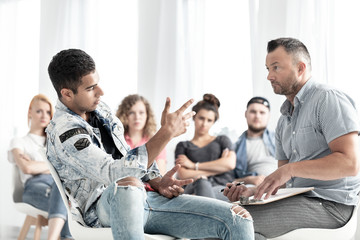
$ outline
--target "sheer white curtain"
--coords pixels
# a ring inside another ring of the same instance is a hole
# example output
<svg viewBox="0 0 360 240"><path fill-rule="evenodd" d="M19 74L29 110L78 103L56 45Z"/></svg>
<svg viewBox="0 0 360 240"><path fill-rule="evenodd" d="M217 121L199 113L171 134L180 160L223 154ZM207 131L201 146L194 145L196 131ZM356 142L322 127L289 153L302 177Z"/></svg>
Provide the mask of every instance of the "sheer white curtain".
<svg viewBox="0 0 360 240"><path fill-rule="evenodd" d="M16 225L21 224L15 219L20 219L23 215L18 213L11 207L12 197L11 167L7 160L7 150L11 139L14 135L23 134L27 131L27 108L33 95L38 92L39 27L40 19L40 0L18 1L0 1L0 60L1 84L2 90L0 96L0 109L1 113L0 122L0 183L1 190L0 205L0 239L6 238L2 236L6 231L4 225Z"/></svg>
<svg viewBox="0 0 360 240"><path fill-rule="evenodd" d="M112 109L116 109L118 104L124 96L137 91L137 50L138 28L138 1L98 0L88 1L54 0L50 1L30 0L0 0L0 58L2 94L0 95L2 116L0 120L1 135L0 148L0 169L1 181L0 186L2 190L0 206L1 210L0 226L8 225L19 226L23 222L18 220L25 216L16 212L11 206L11 167L7 160L7 149L11 139L15 136L24 136L27 132L27 109L32 97L40 92L46 94L55 102L57 98L47 74L47 67L51 59L58 51L69 48L79 48L85 50L94 58L101 78L100 85L105 93L104 99ZM0 234L6 234L6 229L1 229Z"/></svg>
<svg viewBox="0 0 360 240"><path fill-rule="evenodd" d="M359 13L360 9L360 2L356 0L346 0L342 1L334 1L334 14L333 18L334 30L334 43L335 47L332 57L334 59L333 63L330 67L334 75L331 79L330 83L348 93L356 102L358 111L360 112L360 96L359 91L360 87L359 72L358 74L359 67L360 45L360 31L357 26L360 21L360 17Z"/></svg>
<svg viewBox="0 0 360 240"><path fill-rule="evenodd" d="M115 110L122 99L126 95L137 91L137 53L138 25L138 5L137 1L100 0L92 1L86 1L58 0L56 1L42 1L41 43L40 54L40 77L41 85L40 90L56 98L55 92L48 77L47 71L47 67L53 55L61 50L71 48L79 48L84 50L94 58L100 77L100 85L103 89L105 93L103 99L111 108Z"/></svg>
<svg viewBox="0 0 360 240"><path fill-rule="evenodd" d="M218 97L221 103L220 112L220 119L213 128L214 134L223 133L231 134L234 139L246 126L244 115L246 100L252 96L250 41L249 8L247 1L226 0L222 1L215 0L197 1L192 0L184 1L172 1L160 0L149 3L140 0L140 19L139 56L139 93L147 97L151 102L158 117L162 111L166 96L171 96L173 109L177 108L189 98L193 98L197 101L201 100L204 93L213 93ZM168 164L173 166L175 145L180 141L186 139L192 139L193 131L192 123L186 134L171 141L167 148Z"/></svg>
<svg viewBox="0 0 360 240"><path fill-rule="evenodd" d="M323 82L328 82L333 79L334 63L334 49L340 47L334 45L334 12L336 11L333 0L321 0L317 1L305 0L296 0L292 1L282 0L275 0L271 1L263 0L258 0L250 2L251 27L253 70L254 95L263 95L269 99L272 106L272 115L270 123L270 128L275 128L277 120L280 115L279 109L285 98L274 94L270 84L267 79L267 71L265 67L265 62L267 42L270 40L281 37L292 37L301 40L307 47L312 58L313 73L313 77L316 81Z"/></svg>

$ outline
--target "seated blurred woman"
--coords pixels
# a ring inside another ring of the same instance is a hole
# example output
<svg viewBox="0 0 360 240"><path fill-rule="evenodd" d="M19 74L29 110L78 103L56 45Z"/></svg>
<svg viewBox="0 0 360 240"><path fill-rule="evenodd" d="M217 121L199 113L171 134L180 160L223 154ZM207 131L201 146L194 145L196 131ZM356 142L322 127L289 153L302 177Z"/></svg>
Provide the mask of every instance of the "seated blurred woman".
<svg viewBox="0 0 360 240"><path fill-rule="evenodd" d="M37 208L48 212L48 240L59 239L59 235L63 239L72 239L67 222L67 211L60 195L60 193L51 175L47 164L43 158L44 154L40 154L39 151L46 151L46 136L45 129L49 123L53 115L53 107L50 101L46 96L40 94L33 97L28 110L28 124L30 128L28 134L21 138L14 138L11 142L8 154L9 161L16 164L20 170L20 178L24 185L23 202L27 203Z"/></svg>
<svg viewBox="0 0 360 240"><path fill-rule="evenodd" d="M219 117L218 108L221 106L219 100L212 94L204 94L203 100L198 102L192 109L196 114L193 118L195 126L195 132L192 140L178 143L175 152L175 163L183 166L178 172L178 178L182 179L193 178L194 182L186 186L185 193L214 198L216 198L220 189L228 182L232 182L234 178L232 170L235 168L236 160L235 153L232 148L231 140L226 135L214 136L210 135L209 131Z"/></svg>
<svg viewBox="0 0 360 240"><path fill-rule="evenodd" d="M132 149L136 147L140 146L144 144L155 134L156 130L156 123L154 115L151 107L148 101L144 97L137 94L133 94L128 96L124 98L118 108L116 115L121 121L123 124L125 132L125 139L127 143ZM166 174L167 168L166 153L165 148L155 160L162 175Z"/></svg>

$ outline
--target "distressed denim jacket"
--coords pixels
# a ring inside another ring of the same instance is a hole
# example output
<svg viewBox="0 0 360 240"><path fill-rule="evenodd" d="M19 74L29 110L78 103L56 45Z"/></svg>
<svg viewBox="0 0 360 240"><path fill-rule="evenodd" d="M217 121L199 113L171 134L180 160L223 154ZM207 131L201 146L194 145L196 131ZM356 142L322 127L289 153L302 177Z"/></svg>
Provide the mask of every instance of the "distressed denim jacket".
<svg viewBox="0 0 360 240"><path fill-rule="evenodd" d="M87 122L77 114L68 109L62 102L58 100L54 117L51 121L46 130L47 134L47 156L59 175L66 193L70 202L72 215L75 220L85 225L83 219L85 214L93 204L99 198L106 187L120 179L130 176L139 178L143 181L147 181L160 176L159 170L155 162L151 167L147 169L148 159L147 150L145 145L130 150L124 138L124 129L122 124L119 119L112 114L108 106L101 101L94 112L99 118L111 135L117 148L123 156L121 159L113 159L111 155L106 153L102 144L100 132L98 128L94 128ZM97 222L97 216L93 214L91 219L85 222Z"/></svg>

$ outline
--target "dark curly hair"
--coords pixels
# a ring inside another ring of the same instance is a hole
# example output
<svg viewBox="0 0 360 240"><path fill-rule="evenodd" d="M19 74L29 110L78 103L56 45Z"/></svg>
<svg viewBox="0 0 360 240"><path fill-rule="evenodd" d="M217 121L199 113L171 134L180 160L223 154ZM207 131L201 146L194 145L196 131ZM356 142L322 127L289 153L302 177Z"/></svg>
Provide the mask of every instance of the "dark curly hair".
<svg viewBox="0 0 360 240"><path fill-rule="evenodd" d="M149 103L144 97L137 94L131 94L133 95L129 95L123 99L117 110L116 115L124 125L125 134L127 134L129 131L128 119L127 118L130 110L132 106L136 104L139 101L143 102L145 106L146 110L147 116L146 122L143 131L143 135L150 138L151 137L155 134L156 130L156 123L153 111Z"/></svg>
<svg viewBox="0 0 360 240"><path fill-rule="evenodd" d="M199 101L196 105L193 106L192 110L197 113L199 111L202 109L208 110L209 111L213 111L215 114L215 120L216 122L219 118L219 113L218 109L220 106L220 102L216 96L212 94L208 93L203 95L203 100Z"/></svg>
<svg viewBox="0 0 360 240"><path fill-rule="evenodd" d="M69 49L61 51L54 56L51 61L48 67L48 71L50 78L59 98L61 98L61 89L66 88L72 90L76 95L78 86L81 85L81 78L86 75L95 72L95 63L93 59L89 55L83 51L79 49Z"/></svg>

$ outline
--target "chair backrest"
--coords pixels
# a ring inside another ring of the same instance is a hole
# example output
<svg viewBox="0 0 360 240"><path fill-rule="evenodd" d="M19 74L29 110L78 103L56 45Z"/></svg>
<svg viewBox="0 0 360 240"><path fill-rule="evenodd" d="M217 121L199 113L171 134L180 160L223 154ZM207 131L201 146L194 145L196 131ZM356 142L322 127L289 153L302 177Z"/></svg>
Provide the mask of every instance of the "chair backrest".
<svg viewBox="0 0 360 240"><path fill-rule="evenodd" d="M39 209L27 203L24 203L22 198L24 190L24 186L21 180L20 173L21 170L19 168L16 164L12 164L12 175L13 193L12 197L13 197L14 206L16 210L32 217L37 218L39 214L45 218L49 217L48 216L48 213L45 211Z"/></svg>
<svg viewBox="0 0 360 240"><path fill-rule="evenodd" d="M92 228L85 226L82 225L73 219L72 220L72 215L69 204L69 201L66 195L59 176L58 173L49 160L45 157L47 163L49 167L49 169L59 190L62 199L67 209L68 215L68 222L71 234L76 239L85 239L89 240L96 239L113 239L111 229L109 228Z"/></svg>
<svg viewBox="0 0 360 240"><path fill-rule="evenodd" d="M51 163L45 158L47 163L49 167L50 172L55 182L57 187L58 187L61 197L66 207L69 214L70 214L70 209L68 199L63 188L61 181L57 172ZM68 216L71 217L71 215Z"/></svg>
<svg viewBox="0 0 360 240"><path fill-rule="evenodd" d="M12 174L13 192L13 199L14 203L18 203L22 202L22 196L24 191L24 187L20 177L20 170L17 166L16 164L12 164Z"/></svg>
<svg viewBox="0 0 360 240"><path fill-rule="evenodd" d="M67 197L64 190L60 179L58 173L49 160L45 157L47 163L49 167L51 174L52 175L61 195L63 201L67 209L68 215L68 222L71 234L76 239L85 239L89 240L106 239L113 239L111 228L92 228L83 226L76 221L72 219L71 215L71 211L69 206ZM158 234L144 234L145 240L174 240L175 238L171 236L164 235Z"/></svg>

